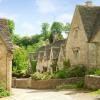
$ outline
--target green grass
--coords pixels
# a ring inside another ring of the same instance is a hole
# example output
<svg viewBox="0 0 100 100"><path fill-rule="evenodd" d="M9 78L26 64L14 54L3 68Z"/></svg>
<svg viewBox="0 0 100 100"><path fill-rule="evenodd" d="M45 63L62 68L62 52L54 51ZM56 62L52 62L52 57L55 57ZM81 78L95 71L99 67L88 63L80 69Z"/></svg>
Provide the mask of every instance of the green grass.
<svg viewBox="0 0 100 100"><path fill-rule="evenodd" d="M63 84L56 87L57 90L61 90L70 89L79 89L79 90L83 89L84 85L84 83L85 82L81 81L75 84Z"/></svg>
<svg viewBox="0 0 100 100"><path fill-rule="evenodd" d="M100 89L97 90L92 92L91 93L91 94L98 95L100 95Z"/></svg>
<svg viewBox="0 0 100 100"><path fill-rule="evenodd" d="M4 88L0 86L0 98L10 96L10 92L5 90Z"/></svg>

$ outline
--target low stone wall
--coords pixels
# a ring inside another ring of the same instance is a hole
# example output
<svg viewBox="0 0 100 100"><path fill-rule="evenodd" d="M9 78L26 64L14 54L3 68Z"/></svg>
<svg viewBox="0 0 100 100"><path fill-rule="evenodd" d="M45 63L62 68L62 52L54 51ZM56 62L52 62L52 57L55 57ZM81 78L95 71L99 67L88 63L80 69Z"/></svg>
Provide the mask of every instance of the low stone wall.
<svg viewBox="0 0 100 100"><path fill-rule="evenodd" d="M44 80L39 80L25 79L15 79L15 77L12 81L12 87L21 88L25 88L38 89L53 89L57 86L62 84L66 84L77 83L82 80L84 80L84 78L80 78L74 77L75 78L62 79L58 79Z"/></svg>
<svg viewBox="0 0 100 100"><path fill-rule="evenodd" d="M86 76L85 77L85 85L87 88L95 90L96 89L100 89L100 76L88 75Z"/></svg>
<svg viewBox="0 0 100 100"><path fill-rule="evenodd" d="M19 79L13 78L12 81L12 87L15 88L30 88L31 80L28 78L23 78Z"/></svg>

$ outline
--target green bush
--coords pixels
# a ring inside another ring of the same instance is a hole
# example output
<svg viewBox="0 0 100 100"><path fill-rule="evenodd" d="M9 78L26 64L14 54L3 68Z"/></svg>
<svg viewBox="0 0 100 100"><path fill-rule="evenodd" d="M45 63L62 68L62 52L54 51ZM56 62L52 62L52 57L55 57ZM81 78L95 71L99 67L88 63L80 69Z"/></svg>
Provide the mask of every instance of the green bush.
<svg viewBox="0 0 100 100"><path fill-rule="evenodd" d="M10 93L7 91L1 86L0 87L0 98L8 96L10 96Z"/></svg>
<svg viewBox="0 0 100 100"><path fill-rule="evenodd" d="M95 67L91 68L87 68L86 73L86 75L94 75L97 69L98 68L93 68Z"/></svg>
<svg viewBox="0 0 100 100"><path fill-rule="evenodd" d="M63 62L64 69L66 69L70 67L71 67L70 60L68 59L67 61L66 58Z"/></svg>
<svg viewBox="0 0 100 100"><path fill-rule="evenodd" d="M20 70L16 70L18 71L13 71L12 73L12 77L21 78L29 78L30 76L31 75L27 73Z"/></svg>
<svg viewBox="0 0 100 100"><path fill-rule="evenodd" d="M52 77L52 75L46 72L44 73L35 72L37 73L32 74L31 77L32 79L37 80L45 80L53 78Z"/></svg>
<svg viewBox="0 0 100 100"><path fill-rule="evenodd" d="M74 77L84 77L85 76L86 68L85 66L78 65L76 66L70 67L67 71L66 69L66 74L67 78Z"/></svg>
<svg viewBox="0 0 100 100"><path fill-rule="evenodd" d="M86 67L79 65L71 67L70 67L66 69L60 70L55 73L55 78L61 78L61 79L65 78L78 77L84 77L85 76L86 68Z"/></svg>
<svg viewBox="0 0 100 100"><path fill-rule="evenodd" d="M36 70L37 61L33 60L32 61L31 63L32 67L32 71L33 73L37 71Z"/></svg>
<svg viewBox="0 0 100 100"><path fill-rule="evenodd" d="M94 74L100 76L100 69L99 69L97 70L96 70Z"/></svg>
<svg viewBox="0 0 100 100"><path fill-rule="evenodd" d="M59 78L63 79L66 78L66 70L59 70L59 71L55 73L55 78Z"/></svg>
<svg viewBox="0 0 100 100"><path fill-rule="evenodd" d="M84 86L84 81L81 81L77 83L76 86L78 88L83 88Z"/></svg>

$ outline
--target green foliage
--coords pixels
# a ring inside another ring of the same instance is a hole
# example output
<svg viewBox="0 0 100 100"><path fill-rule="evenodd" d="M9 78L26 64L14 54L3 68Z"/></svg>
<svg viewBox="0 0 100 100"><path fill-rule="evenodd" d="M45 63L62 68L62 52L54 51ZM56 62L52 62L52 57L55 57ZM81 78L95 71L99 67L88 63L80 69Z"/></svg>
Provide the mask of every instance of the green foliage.
<svg viewBox="0 0 100 100"><path fill-rule="evenodd" d="M42 23L42 34L44 38L44 40L48 39L50 34L49 29L49 24L47 23Z"/></svg>
<svg viewBox="0 0 100 100"><path fill-rule="evenodd" d="M100 76L100 69L97 69L94 74Z"/></svg>
<svg viewBox="0 0 100 100"><path fill-rule="evenodd" d="M28 66L27 53L25 49L17 46L18 47L15 47L13 55L13 69L20 70L26 70L27 66Z"/></svg>
<svg viewBox="0 0 100 100"><path fill-rule="evenodd" d="M71 89L76 89L76 84L61 84L63 85L56 86L57 91L58 90Z"/></svg>
<svg viewBox="0 0 100 100"><path fill-rule="evenodd" d="M59 78L62 79L66 78L66 70L60 70L55 73L55 78Z"/></svg>
<svg viewBox="0 0 100 100"><path fill-rule="evenodd" d="M64 69L66 69L70 67L71 67L70 60L68 59L67 61L66 58L63 62Z"/></svg>
<svg viewBox="0 0 100 100"><path fill-rule="evenodd" d="M80 88L84 88L84 81L81 81L77 83L76 86L76 87L80 89Z"/></svg>
<svg viewBox="0 0 100 100"><path fill-rule="evenodd" d="M70 31L71 25L68 23L66 23L65 27L64 25L64 30L66 34Z"/></svg>
<svg viewBox="0 0 100 100"><path fill-rule="evenodd" d="M86 75L94 75L95 73L98 69L99 68L94 67L92 68L87 68L86 73Z"/></svg>
<svg viewBox="0 0 100 100"><path fill-rule="evenodd" d="M64 78L77 77L84 77L85 76L86 68L83 66L78 66L80 65L77 66L69 67L65 69L65 68L57 72L56 71L55 77L58 78Z"/></svg>
<svg viewBox="0 0 100 100"><path fill-rule="evenodd" d="M10 96L10 93L7 91L1 86L0 87L0 98Z"/></svg>
<svg viewBox="0 0 100 100"><path fill-rule="evenodd" d="M86 68L87 67L83 66L78 65L76 66L71 67L66 70L67 71L67 75L65 76L70 77L84 77L85 76Z"/></svg>
<svg viewBox="0 0 100 100"><path fill-rule="evenodd" d="M29 78L31 76L29 74L24 71L18 70L12 72L12 76L18 78Z"/></svg>
<svg viewBox="0 0 100 100"><path fill-rule="evenodd" d="M32 79L37 80L45 80L53 78L51 77L53 76L46 72L44 73L35 72L37 73L32 74L31 77Z"/></svg>
<svg viewBox="0 0 100 100"><path fill-rule="evenodd" d="M32 66L32 71L33 73L37 71L36 70L37 61L32 60L31 64Z"/></svg>
<svg viewBox="0 0 100 100"><path fill-rule="evenodd" d="M84 87L84 81L80 81L80 82L72 84L63 84L56 87L57 91L58 90L71 89L83 89Z"/></svg>
<svg viewBox="0 0 100 100"><path fill-rule="evenodd" d="M14 24L13 20L8 20L9 30L12 36L12 34L15 34L13 33L15 28L15 24Z"/></svg>
<svg viewBox="0 0 100 100"><path fill-rule="evenodd" d="M51 44L54 40L58 40L63 39L63 37L61 33L62 33L63 29L63 23L57 22L53 22L53 23L51 27L51 34L49 40Z"/></svg>
<svg viewBox="0 0 100 100"><path fill-rule="evenodd" d="M61 34L63 30L63 23L57 22L53 22L52 26L51 27L51 32L52 34L56 34L60 33Z"/></svg>
<svg viewBox="0 0 100 100"><path fill-rule="evenodd" d="M100 89L97 90L90 93L97 95L100 95Z"/></svg>

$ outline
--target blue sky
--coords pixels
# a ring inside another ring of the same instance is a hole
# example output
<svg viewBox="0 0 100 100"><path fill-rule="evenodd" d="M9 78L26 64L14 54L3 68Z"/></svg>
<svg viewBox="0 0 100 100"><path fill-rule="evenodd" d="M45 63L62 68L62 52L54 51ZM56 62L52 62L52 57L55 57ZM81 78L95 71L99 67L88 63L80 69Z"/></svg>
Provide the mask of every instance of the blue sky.
<svg viewBox="0 0 100 100"><path fill-rule="evenodd" d="M15 33L16 33L22 36L27 35L29 36L35 34L39 34L41 31L41 24L44 22L48 22L50 24L54 21L60 21L65 23L70 22L71 22L74 11L76 4L81 4L83 5L86 0L0 0L0 17L13 19L15 23L15 29L16 27ZM96 5L100 5L100 0L92 0L93 4Z"/></svg>

